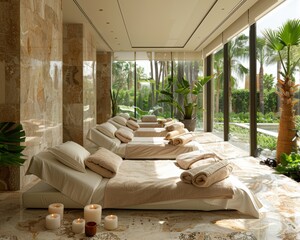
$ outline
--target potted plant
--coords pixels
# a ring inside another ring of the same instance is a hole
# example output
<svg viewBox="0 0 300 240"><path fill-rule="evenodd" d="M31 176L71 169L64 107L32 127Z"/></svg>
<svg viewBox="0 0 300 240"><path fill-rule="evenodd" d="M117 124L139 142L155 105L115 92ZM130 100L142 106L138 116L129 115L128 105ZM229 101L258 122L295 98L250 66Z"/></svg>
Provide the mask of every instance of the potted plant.
<svg viewBox="0 0 300 240"><path fill-rule="evenodd" d="M300 58L295 56L293 49L300 44L300 19L295 19L293 20L289 20L276 30L267 29L264 33L268 47L269 47L277 52L283 71L279 73L284 78L277 81L278 93L280 97L280 103L281 111L276 150L276 159L279 164L282 153L290 154L291 152L296 150L296 145L295 136L296 132L294 106L297 101L294 100L294 93L298 87L295 83L294 75L295 68L299 62Z"/></svg>
<svg viewBox="0 0 300 240"><path fill-rule="evenodd" d="M197 105L199 93L202 91L203 87L212 77L210 76L200 77L191 83L182 77L182 81L177 81L177 89L174 91L177 97L174 96L173 91L173 79L168 77L168 84L164 89L159 92L164 96L158 100L161 103L167 103L172 105L177 108L177 110L181 113L182 117L180 120L184 123L186 128L190 131L194 131L196 125L196 121L195 114L198 107ZM183 100L183 104L179 103L180 96Z"/></svg>
<svg viewBox="0 0 300 240"><path fill-rule="evenodd" d="M23 142L25 142L25 131L20 123L8 122L0 122L0 173L2 181L1 180L2 185L5 185L2 190L19 190L19 184L15 183L19 178L15 175L19 173L19 167L25 162L26 158L22 152L25 148L25 146L19 145Z"/></svg>

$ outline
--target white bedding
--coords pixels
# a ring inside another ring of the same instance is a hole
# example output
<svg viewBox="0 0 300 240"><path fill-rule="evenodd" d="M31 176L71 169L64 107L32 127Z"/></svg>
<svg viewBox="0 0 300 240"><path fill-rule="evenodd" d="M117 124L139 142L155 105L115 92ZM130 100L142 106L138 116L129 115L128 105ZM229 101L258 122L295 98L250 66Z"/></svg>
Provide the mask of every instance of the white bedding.
<svg viewBox="0 0 300 240"><path fill-rule="evenodd" d="M35 207L40 207L45 203L43 207L47 207L48 202L45 199L44 194L48 194L50 196L61 197L60 200L68 199L70 200L65 202L65 207L83 206L90 203L98 203L105 207L104 204L105 189L109 180L87 169L87 173L82 173L67 167L59 162L48 152L41 152L34 157L26 174L34 174L39 177L45 182L57 190L57 192L52 190L45 192L43 190L37 191L29 191L24 193L23 201L24 207L34 207L29 199L34 196L36 204L38 196L44 202ZM117 208L140 209L170 209L203 210L209 211L210 210L235 209L241 212L255 217L259 217L259 209L262 206L260 202L252 192L234 176L232 176L228 179L232 182L233 188L233 199L184 199L172 200L148 203L142 203L131 206L114 206ZM140 161L131 160L125 162L132 162L129 164L140 164ZM157 164L165 161L157 161Z"/></svg>
<svg viewBox="0 0 300 240"><path fill-rule="evenodd" d="M196 150L201 150L202 148L201 144L196 141L192 141L184 145L180 145L176 146L168 144L168 140L166 140L162 137L134 137L132 141L128 143L121 143L116 141L119 139L112 139L106 136L95 128L91 128L87 134L87 138L98 146L100 147L104 147L113 152L125 159L175 159L177 155L188 152Z"/></svg>
<svg viewBox="0 0 300 240"><path fill-rule="evenodd" d="M135 131L134 132L134 136L137 137L165 137L168 132L165 128L140 128Z"/></svg>

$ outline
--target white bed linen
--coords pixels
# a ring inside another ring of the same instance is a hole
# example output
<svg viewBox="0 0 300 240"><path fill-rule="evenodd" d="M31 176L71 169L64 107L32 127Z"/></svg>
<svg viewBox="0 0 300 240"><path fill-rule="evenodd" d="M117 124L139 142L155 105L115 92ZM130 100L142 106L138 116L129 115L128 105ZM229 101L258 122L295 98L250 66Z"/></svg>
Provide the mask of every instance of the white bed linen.
<svg viewBox="0 0 300 240"><path fill-rule="evenodd" d="M29 208L47 208L52 199L58 199L64 204L66 208L79 208L90 203L96 203L103 204L106 185L109 180L87 169L87 173L82 173L69 168L56 160L50 153L45 151L38 154L33 159L26 174L34 174L44 180L40 184L47 184L51 186L43 187L28 191L24 193L23 202L24 207ZM259 209L263 206L255 195L242 183L235 176L231 175L230 178L232 181L234 194L232 199L186 199L167 201L157 202L146 204L141 204L134 206L127 206L122 208L129 209L149 209L192 210L202 210L206 211L215 210L231 209L241 211L239 212L259 218ZM133 163L139 161L129 161ZM59 184L55 183L57 180Z"/></svg>
<svg viewBox="0 0 300 240"><path fill-rule="evenodd" d="M164 140L164 137L134 137L132 141L128 143L121 143L117 142L113 139L107 137L102 133L95 128L92 128L88 131L87 138L98 146L100 147L104 147L113 152L126 159L175 159L177 155L188 152L196 150L201 150L202 148L201 144L196 141L192 141L184 145L180 145L176 146L168 144L168 140Z"/></svg>
<svg viewBox="0 0 300 240"><path fill-rule="evenodd" d="M165 128L140 128L135 131L134 132L134 136L137 137L165 137L168 132Z"/></svg>
<svg viewBox="0 0 300 240"><path fill-rule="evenodd" d="M31 162L26 174L33 174L35 175L76 202L84 205L85 204L91 203L93 197L96 191L100 191L101 187L102 176L86 168L86 173L83 173L70 168L63 164L58 161L51 153L47 151L43 151L34 156ZM98 192L97 195L102 194Z"/></svg>

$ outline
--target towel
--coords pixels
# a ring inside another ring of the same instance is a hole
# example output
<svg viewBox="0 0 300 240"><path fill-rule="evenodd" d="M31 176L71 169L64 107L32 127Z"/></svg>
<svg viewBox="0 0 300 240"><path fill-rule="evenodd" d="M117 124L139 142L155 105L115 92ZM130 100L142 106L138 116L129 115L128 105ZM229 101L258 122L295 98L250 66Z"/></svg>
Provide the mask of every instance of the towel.
<svg viewBox="0 0 300 240"><path fill-rule="evenodd" d="M176 146L179 145L184 145L189 142L193 140L194 138L194 133L188 132L189 133L184 133L176 136L173 138L169 140L169 144Z"/></svg>
<svg viewBox="0 0 300 240"><path fill-rule="evenodd" d="M165 126L165 129L170 132L170 131L179 130L177 129L182 129L184 128L184 124L180 122L174 122L176 123L172 123Z"/></svg>
<svg viewBox="0 0 300 240"><path fill-rule="evenodd" d="M157 119L156 115L145 115L141 117L141 121L144 122L157 122Z"/></svg>
<svg viewBox="0 0 300 240"><path fill-rule="evenodd" d="M111 178L115 176L123 160L121 157L110 151L104 148L100 147L95 153L90 155L85 161L85 164L88 168L102 176L106 178Z"/></svg>
<svg viewBox="0 0 300 240"><path fill-rule="evenodd" d="M182 128L180 129L171 131L167 133L164 139L167 140L169 140L181 134L189 132L188 131L188 130L184 128Z"/></svg>
<svg viewBox="0 0 300 240"><path fill-rule="evenodd" d="M202 152L198 150L195 151L184 153L181 154L176 157L176 161L180 168L185 169L193 168L191 167L197 163L197 162L201 160L202 161L209 158L214 160L212 161L214 162L220 160L220 156L219 158L215 153L211 152Z"/></svg>
<svg viewBox="0 0 300 240"><path fill-rule="evenodd" d="M215 183L220 181L228 177L232 170L231 166L227 160L222 160L208 166L204 168L202 167L198 167L191 169L185 171L181 173L180 177L183 182L187 183L192 184L197 187L208 187Z"/></svg>

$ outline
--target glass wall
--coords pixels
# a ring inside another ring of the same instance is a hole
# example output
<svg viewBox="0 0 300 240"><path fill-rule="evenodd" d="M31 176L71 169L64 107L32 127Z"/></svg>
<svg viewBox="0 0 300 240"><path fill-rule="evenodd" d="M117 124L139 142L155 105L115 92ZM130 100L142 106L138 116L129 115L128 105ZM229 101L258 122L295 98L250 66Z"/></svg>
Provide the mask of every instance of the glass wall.
<svg viewBox="0 0 300 240"><path fill-rule="evenodd" d="M213 121L213 133L218 136L222 138L224 137L224 100L223 96L224 90L224 81L223 62L224 58L223 49L222 49L215 51L213 54L213 71L214 77L213 82L214 80L213 87L214 96L213 101L213 112L214 116Z"/></svg>
<svg viewBox="0 0 300 240"><path fill-rule="evenodd" d="M112 84L111 97L113 105L114 112L113 114L114 116L121 112L126 112L133 116L134 116L134 76L134 61L129 59L133 59L133 54L123 56L120 54L115 54L115 59L112 64Z"/></svg>
<svg viewBox="0 0 300 240"><path fill-rule="evenodd" d="M258 21L257 22L257 75L258 99L257 130L258 134L257 138L259 151L264 157L269 157L274 158L276 155L276 149L280 112L280 103L279 98L276 92L278 90L276 86L277 82L277 79L283 79L279 72L282 71L280 62L276 54L267 47L263 33L268 29L277 30L289 19L300 18L299 10L300 8L300 2L297 0L289 0L284 2L272 11L267 14ZM300 119L299 115L300 105L298 102L295 107L297 129L300 129ZM299 69L299 65L298 69L295 73L295 83L300 84ZM299 90L295 94L295 98L299 99L300 94ZM299 50L295 52L299 56Z"/></svg>
<svg viewBox="0 0 300 240"><path fill-rule="evenodd" d="M183 105L183 98L178 97L176 90L180 81L187 80L190 85L191 90L196 80L203 75L203 62L199 53L194 53L190 54L184 53L176 53L173 57L171 52L167 53L161 52L135 52L133 56L130 55L129 59L133 57L133 60L129 60L127 55L124 59L123 53L115 53L115 60L113 63L113 78L112 87L114 95L117 99L118 105L118 112L128 112L134 115L138 118L143 115L150 114L155 114L156 116L165 118L172 117L179 119L183 119L183 115L174 106L172 101L168 102L160 101L166 97L160 91L165 90L170 92L176 101ZM193 101L197 106L194 116L197 118L197 129L203 129L203 95L202 91L196 96L190 94L188 97L189 101ZM136 82L133 80L136 75Z"/></svg>
<svg viewBox="0 0 300 240"><path fill-rule="evenodd" d="M228 90L229 98L229 142L249 152L250 147L249 116L250 118L249 109L249 79L248 75L249 69L249 29L247 28L228 42L229 74L230 77L229 82L229 92Z"/></svg>

